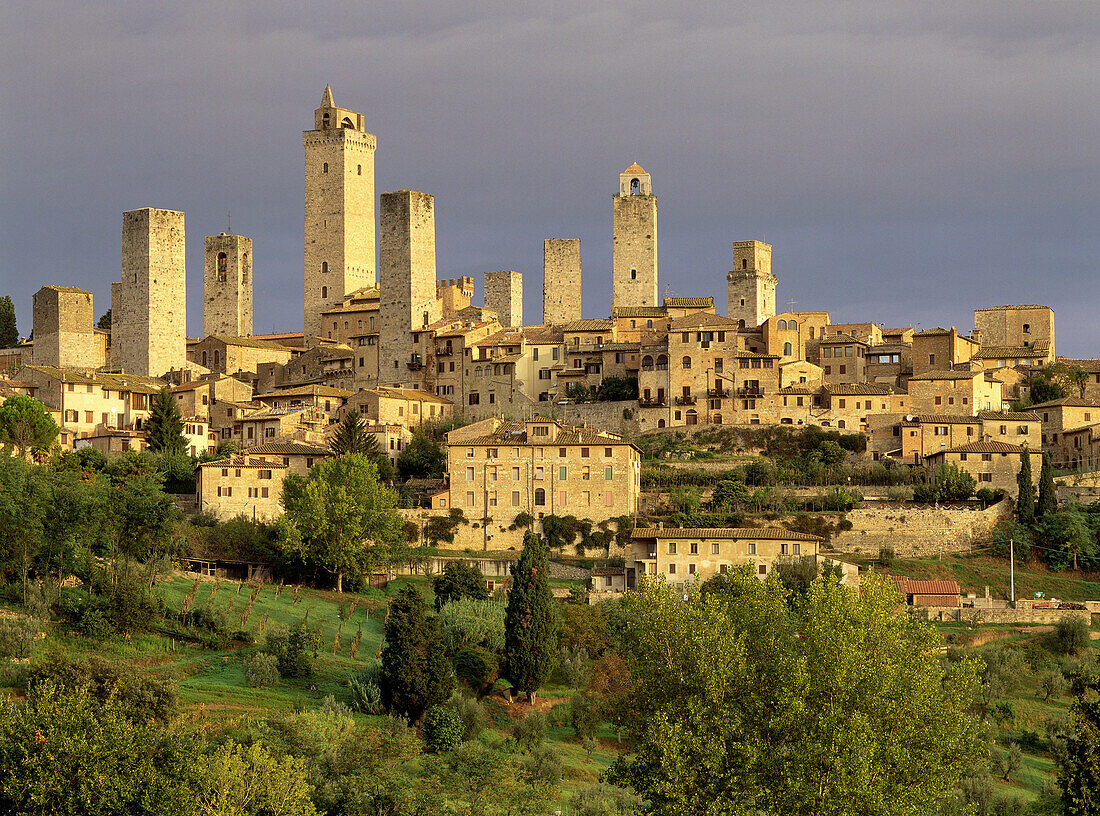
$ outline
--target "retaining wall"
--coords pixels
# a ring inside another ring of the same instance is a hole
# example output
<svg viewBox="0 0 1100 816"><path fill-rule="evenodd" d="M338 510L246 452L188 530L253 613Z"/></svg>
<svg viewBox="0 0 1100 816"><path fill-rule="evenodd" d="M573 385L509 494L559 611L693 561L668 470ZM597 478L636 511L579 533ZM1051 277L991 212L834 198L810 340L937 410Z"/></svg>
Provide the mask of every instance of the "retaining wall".
<svg viewBox="0 0 1100 816"><path fill-rule="evenodd" d="M839 533L829 542L835 551L862 554L875 554L884 546L892 547L897 556L905 557L964 551L987 538L996 524L1011 513L1011 502L1004 501L984 510L973 508L938 508L923 506L895 508L862 508L850 511L844 517L854 525L851 530Z"/></svg>

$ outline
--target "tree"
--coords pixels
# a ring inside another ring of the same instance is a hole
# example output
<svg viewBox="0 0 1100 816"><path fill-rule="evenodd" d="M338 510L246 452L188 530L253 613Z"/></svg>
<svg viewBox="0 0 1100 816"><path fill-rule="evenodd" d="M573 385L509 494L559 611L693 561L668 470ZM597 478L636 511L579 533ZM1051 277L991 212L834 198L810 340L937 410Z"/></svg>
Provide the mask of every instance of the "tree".
<svg viewBox="0 0 1100 816"><path fill-rule="evenodd" d="M1051 461L1048 453L1044 452L1043 456L1039 482L1038 499L1035 514L1036 520L1042 520L1046 515L1056 513L1057 507Z"/></svg>
<svg viewBox="0 0 1100 816"><path fill-rule="evenodd" d="M339 424L330 444L331 449L335 455L356 454L362 454L372 458L379 453L377 437L367 433L365 420L361 414L356 411L348 410Z"/></svg>
<svg viewBox="0 0 1100 816"><path fill-rule="evenodd" d="M505 618L504 675L516 690L526 694L529 703L550 672L554 634L554 621L549 579L548 548L538 535L528 532L524 538L524 547L518 563L513 566Z"/></svg>
<svg viewBox="0 0 1100 816"><path fill-rule="evenodd" d="M285 478L282 501L285 511L278 524L278 541L284 552L298 556L305 562L322 567L334 576L338 593L343 591L343 576L348 571L365 569L384 562L389 550L404 543L403 519L395 511L397 496L393 490L380 484L376 466L361 454L350 454L342 457L327 459L314 466L308 478L291 473Z"/></svg>
<svg viewBox="0 0 1100 816"><path fill-rule="evenodd" d="M3 296L0 300L0 348L10 348L19 344L20 339L17 327L16 315L14 305L10 296Z"/></svg>
<svg viewBox="0 0 1100 816"><path fill-rule="evenodd" d="M762 813L915 816L936 812L980 756L978 721L970 712L977 686L976 666L966 659L946 671L938 653L943 639L931 626L894 614L897 595L890 581L870 575L858 591L817 580L795 612L788 607L785 588L777 581L760 582L748 568L731 574L732 592L701 596L691 587L684 593L666 584L648 584L623 600L623 656L633 676L633 699L641 712L629 722L635 738L633 754L620 758L608 773L608 782L636 790L655 814L705 813L716 816Z"/></svg>
<svg viewBox="0 0 1100 816"><path fill-rule="evenodd" d="M708 506L711 510L725 510L734 509L749 502L751 496L747 487L743 481L736 479L722 479L715 485Z"/></svg>
<svg viewBox="0 0 1100 816"><path fill-rule="evenodd" d="M935 474L935 496L938 501L964 501L972 495L977 484L975 478L968 472L951 463L940 465Z"/></svg>
<svg viewBox="0 0 1100 816"><path fill-rule="evenodd" d="M1031 464L1031 454L1026 448L1021 457L1021 466L1017 477L1018 489L1018 496L1016 506L1018 520L1021 525L1030 526L1035 522L1035 505L1036 499Z"/></svg>
<svg viewBox="0 0 1100 816"><path fill-rule="evenodd" d="M436 620L427 614L427 606L421 595L412 586L404 586L391 604L385 624L379 681L384 705L392 711L407 717L412 722L417 722L429 707L445 702L455 685L452 669L440 637Z"/></svg>
<svg viewBox="0 0 1100 816"><path fill-rule="evenodd" d="M441 445L423 428L419 428L414 431L413 436L397 460L396 471L403 481L412 478L442 478L446 470L447 456Z"/></svg>
<svg viewBox="0 0 1100 816"><path fill-rule="evenodd" d="M310 798L311 788L308 779L310 761L307 757L288 755L275 757L260 743L243 746L230 741L202 759L197 777L197 797L200 813L245 816L275 814L282 816L314 816L318 813Z"/></svg>
<svg viewBox="0 0 1100 816"><path fill-rule="evenodd" d="M45 519L48 506L47 470L27 464L23 459L0 455L0 578L6 578L6 574L14 571L20 578L23 585L23 602L27 601L30 572L43 544Z"/></svg>
<svg viewBox="0 0 1100 816"><path fill-rule="evenodd" d="M112 321L112 309L108 307L108 310L98 319L97 328L107 331L111 331Z"/></svg>
<svg viewBox="0 0 1100 816"><path fill-rule="evenodd" d="M153 452L186 453L187 444L183 434L183 422L178 404L166 387L154 397L146 427L146 436L148 449Z"/></svg>
<svg viewBox="0 0 1100 816"><path fill-rule="evenodd" d="M0 444L14 446L20 458L25 458L28 451L35 453L47 453L59 433L58 426L41 402L27 395L13 395L4 400L0 407Z"/></svg>
<svg viewBox="0 0 1100 816"><path fill-rule="evenodd" d="M1058 780L1062 791L1062 801L1065 816L1094 816L1100 809L1100 675L1087 676L1078 673L1071 679L1075 697L1071 711L1071 723L1064 750L1059 762Z"/></svg>
<svg viewBox="0 0 1100 816"><path fill-rule="evenodd" d="M489 595L484 576L479 569L462 561L450 561L444 567L442 573L433 580L433 590L435 594L435 607L437 612L447 603L465 598L477 600L487 600Z"/></svg>

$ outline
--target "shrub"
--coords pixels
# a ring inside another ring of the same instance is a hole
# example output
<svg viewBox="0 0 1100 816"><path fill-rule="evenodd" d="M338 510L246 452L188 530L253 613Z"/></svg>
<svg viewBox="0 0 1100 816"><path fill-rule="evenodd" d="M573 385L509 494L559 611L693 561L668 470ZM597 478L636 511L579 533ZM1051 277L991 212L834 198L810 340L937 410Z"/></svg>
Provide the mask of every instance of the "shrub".
<svg viewBox="0 0 1100 816"><path fill-rule="evenodd" d="M248 686L254 688L267 688L276 684L279 678L278 660L274 655L265 653L257 653L245 657L243 661L243 670Z"/></svg>
<svg viewBox="0 0 1100 816"><path fill-rule="evenodd" d="M321 637L318 630L303 622L288 630L284 627L278 627L269 632L266 639L265 651L275 656L280 674L289 677L307 677L312 675L317 651L321 643Z"/></svg>
<svg viewBox="0 0 1100 816"><path fill-rule="evenodd" d="M523 768L532 780L556 784L561 781L564 771L564 763L559 753L549 746L540 745L533 750L523 763Z"/></svg>
<svg viewBox="0 0 1100 816"><path fill-rule="evenodd" d="M472 740L477 738L488 724L489 720L488 712L478 700L467 697L456 692L451 698L450 703L463 723L462 740Z"/></svg>
<svg viewBox="0 0 1100 816"><path fill-rule="evenodd" d="M914 497L914 487L903 485L889 487L886 494L889 501L898 501L903 502L912 501Z"/></svg>
<svg viewBox="0 0 1100 816"><path fill-rule="evenodd" d="M504 646L504 623L506 604L501 600L475 600L468 597L445 604L436 616L442 641L446 649L453 654L458 652L464 645L481 646L495 652L501 651Z"/></svg>
<svg viewBox="0 0 1100 816"><path fill-rule="evenodd" d="M463 721L453 707L444 705L436 705L428 709L425 714L423 734L428 751L432 753L438 753L455 750L461 742L465 728Z"/></svg>
<svg viewBox="0 0 1100 816"><path fill-rule="evenodd" d="M884 545L879 548L878 560L883 566L888 568L891 567L896 559L896 551L892 546Z"/></svg>
<svg viewBox="0 0 1100 816"><path fill-rule="evenodd" d="M581 647L562 646L559 651L559 672L566 685L573 688L581 688L586 685L589 672L589 661L587 651Z"/></svg>
<svg viewBox="0 0 1100 816"><path fill-rule="evenodd" d="M460 649L454 654L453 663L456 677L475 693L479 699L491 691L499 676L499 661L496 655L479 646L468 646Z"/></svg>
<svg viewBox="0 0 1100 816"><path fill-rule="evenodd" d="M351 708L361 713L375 715L382 714L385 710L378 678L381 664L377 664L353 675L349 679L348 683L351 696Z"/></svg>
<svg viewBox="0 0 1100 816"><path fill-rule="evenodd" d="M17 659L29 658L33 652L34 646L42 630L38 622L34 619L21 617L16 619L0 618L0 658L5 657Z"/></svg>
<svg viewBox="0 0 1100 816"><path fill-rule="evenodd" d="M576 789L570 801L570 813L574 816L634 816L641 813L642 803L641 799L630 791L603 782Z"/></svg>
<svg viewBox="0 0 1100 816"><path fill-rule="evenodd" d="M61 589L54 604L54 610L71 623L74 629L84 636L99 640L109 637L115 631L107 616L107 602L102 596L90 593L83 589Z"/></svg>
<svg viewBox="0 0 1100 816"><path fill-rule="evenodd" d="M36 687L48 683L67 690L86 688L89 694L103 703L112 698L126 717L136 723L145 723L151 721L168 722L177 712L179 699L178 690L173 681L151 674L145 669L136 668L124 663L112 662L96 657L86 660L76 660L60 654L30 669L25 679L28 692L33 692Z"/></svg>
<svg viewBox="0 0 1100 816"><path fill-rule="evenodd" d="M1082 619L1075 617L1064 617L1057 624L1054 633L1054 646L1057 653L1062 654L1078 654L1088 646L1090 640L1088 626Z"/></svg>
<svg viewBox="0 0 1100 816"><path fill-rule="evenodd" d="M532 710L514 724L512 734L518 746L522 749L529 752L542 745L546 739L547 729L546 716L540 711Z"/></svg>
<svg viewBox="0 0 1100 816"><path fill-rule="evenodd" d="M936 492L934 487L930 484L921 483L913 486L913 501L920 503L933 503L936 499Z"/></svg>
<svg viewBox="0 0 1100 816"><path fill-rule="evenodd" d="M570 724L578 738L582 740L593 738L600 723L598 709L594 701L587 694L577 694L570 703Z"/></svg>

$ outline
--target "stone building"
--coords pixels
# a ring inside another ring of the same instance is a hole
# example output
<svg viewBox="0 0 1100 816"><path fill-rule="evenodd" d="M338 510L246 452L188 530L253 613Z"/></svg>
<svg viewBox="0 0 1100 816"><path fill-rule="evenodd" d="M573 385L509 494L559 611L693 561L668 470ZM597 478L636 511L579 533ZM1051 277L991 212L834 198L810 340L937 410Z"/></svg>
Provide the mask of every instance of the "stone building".
<svg viewBox="0 0 1100 816"><path fill-rule="evenodd" d="M549 238L544 240L543 313L543 323L549 325L568 323L582 319L582 264L579 238Z"/></svg>
<svg viewBox="0 0 1100 816"><path fill-rule="evenodd" d="M937 327L914 333L912 341L912 372L917 375L930 372L941 371L968 364L979 349L979 344L972 338L958 333L955 327L948 329Z"/></svg>
<svg viewBox="0 0 1100 816"><path fill-rule="evenodd" d="M265 365L285 365L300 352L274 341L229 336L211 335L191 346L188 355L189 361L213 372L221 374L235 374L243 372L257 373Z"/></svg>
<svg viewBox="0 0 1100 816"><path fill-rule="evenodd" d="M437 298L440 302L439 306L441 319L445 321L454 320L460 312L470 307L474 292L474 281L472 277L464 276L455 279L437 280Z"/></svg>
<svg viewBox="0 0 1100 816"><path fill-rule="evenodd" d="M937 370L914 375L908 379L908 391L910 398L909 412L916 414L954 414L973 415L980 411L999 411L1003 409L1002 383L995 380L982 370L967 370Z"/></svg>
<svg viewBox="0 0 1100 816"><path fill-rule="evenodd" d="M843 384L861 383L867 381L866 365L867 361L868 345L851 335L838 333L829 335L819 342L819 364L823 370L826 383Z"/></svg>
<svg viewBox="0 0 1100 816"><path fill-rule="evenodd" d="M503 327L523 327L523 288L522 273L514 271L498 271L485 274L485 307L497 312L498 320Z"/></svg>
<svg viewBox="0 0 1100 816"><path fill-rule="evenodd" d="M1017 478L1021 465L1023 456L1030 456L1033 480L1037 484L1041 469L1043 453L1038 450L997 441L975 442L930 454L925 461L930 471L935 472L942 464L954 465L972 475L977 480L977 488L1002 489L1012 497L1018 494Z"/></svg>
<svg viewBox="0 0 1100 816"><path fill-rule="evenodd" d="M283 480L289 470L278 458L242 454L225 459L201 463L196 468L196 492L199 511L211 513L223 521L242 515L254 520L272 521L282 514L281 500Z"/></svg>
<svg viewBox="0 0 1100 816"><path fill-rule="evenodd" d="M354 389L371 387L376 383L378 375L378 343L380 328L379 314L380 290L376 288L363 288L350 294L337 306L323 313L322 329L328 339L348 347L353 353L352 380L348 387Z"/></svg>
<svg viewBox="0 0 1100 816"><path fill-rule="evenodd" d="M1037 305L1010 305L977 309L974 313L975 336L980 342L983 350L997 348L1002 352L995 355L999 358L1026 357L1029 350L1033 355L1037 348L1044 353L1038 365L1055 361L1055 331L1053 310L1047 306Z"/></svg>
<svg viewBox="0 0 1100 816"><path fill-rule="evenodd" d="M619 191L613 198L613 238L612 301L613 307L658 306L657 199L652 190L651 177L638 163L634 163L619 176Z"/></svg>
<svg viewBox="0 0 1100 816"><path fill-rule="evenodd" d="M345 409L359 413L379 424L392 425L413 429L425 423L444 421L453 417L454 405L449 399L411 389L378 387L360 391L347 397Z"/></svg>
<svg viewBox="0 0 1100 816"><path fill-rule="evenodd" d="M221 233L216 236L207 236L204 240L204 313L203 336L219 335L229 337L246 338L251 337L253 332L253 280L252 239L243 236Z"/></svg>
<svg viewBox="0 0 1100 816"><path fill-rule="evenodd" d="M186 277L184 212L145 208L123 213L122 281L112 285L112 350L116 352L117 366L128 372L145 376L160 376L172 369L182 367L186 361Z"/></svg>
<svg viewBox="0 0 1100 816"><path fill-rule="evenodd" d="M33 361L39 365L87 370L93 370L106 365L105 350L94 330L93 298L91 293L74 287L58 286L44 286L33 297Z"/></svg>
<svg viewBox="0 0 1100 816"><path fill-rule="evenodd" d="M771 272L772 246L757 240L736 242L732 244L734 267L727 275L728 305L727 316L737 321L742 328L755 329L776 314L776 293L777 279Z"/></svg>
<svg viewBox="0 0 1100 816"><path fill-rule="evenodd" d="M441 306L437 298L434 201L432 194L408 190L399 190L381 195L381 278L379 383L396 387L419 384L423 379L421 372L426 362L417 347L422 333L440 318Z"/></svg>
<svg viewBox="0 0 1100 816"><path fill-rule="evenodd" d="M1063 432L1100 422L1100 400L1084 399L1077 397L1067 397L1030 406L1028 411L1040 415L1042 420L1042 446L1052 448L1060 443L1060 437Z"/></svg>

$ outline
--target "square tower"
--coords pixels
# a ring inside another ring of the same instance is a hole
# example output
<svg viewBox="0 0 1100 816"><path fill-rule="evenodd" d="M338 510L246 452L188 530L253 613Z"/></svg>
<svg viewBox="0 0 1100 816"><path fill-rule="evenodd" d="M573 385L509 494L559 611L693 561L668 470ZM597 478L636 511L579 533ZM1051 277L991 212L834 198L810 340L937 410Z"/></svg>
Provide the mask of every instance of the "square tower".
<svg viewBox="0 0 1100 816"><path fill-rule="evenodd" d="M74 287L56 286L45 286L33 296L34 363L41 365L89 370L93 370L102 364L97 358L93 318L93 298L91 293Z"/></svg>
<svg viewBox="0 0 1100 816"><path fill-rule="evenodd" d="M397 386L420 383L422 365L414 335L441 318L441 304L437 298L434 211L434 197L428 193L406 190L381 194L381 286L379 353L379 381Z"/></svg>
<svg viewBox="0 0 1100 816"><path fill-rule="evenodd" d="M543 324L564 324L582 319L582 266L580 250L580 239L576 238L544 239L543 320Z"/></svg>
<svg viewBox="0 0 1100 816"><path fill-rule="evenodd" d="M321 337L321 313L334 307L353 291L376 285L374 158L377 137L366 132L362 114L334 106L331 89L326 86L320 107L315 110L315 129L303 132L305 160L304 275L304 331L307 336Z"/></svg>
<svg viewBox="0 0 1100 816"><path fill-rule="evenodd" d="M242 236L221 233L217 236L207 236L204 240L204 336L250 337L253 332L253 308L252 239Z"/></svg>
<svg viewBox="0 0 1100 816"><path fill-rule="evenodd" d="M523 292L522 273L515 271L499 271L485 274L485 306L497 313L500 324L506 327L523 327L522 307Z"/></svg>
<svg viewBox="0 0 1100 816"><path fill-rule="evenodd" d="M652 192L651 178L638 163L634 163L620 174L620 191L613 198L613 308L621 307L658 306L657 219L657 201Z"/></svg>
<svg viewBox="0 0 1100 816"><path fill-rule="evenodd" d="M122 279L117 291L121 296L120 303L112 302L112 344L117 347L117 365L130 373L158 377L186 363L186 281L184 212L144 208L123 213ZM112 296L117 293L112 285Z"/></svg>
<svg viewBox="0 0 1100 816"><path fill-rule="evenodd" d="M732 243L734 267L727 275L728 291L728 317L738 320L740 327L754 329L776 314L776 292L777 280L771 273L771 245L753 240Z"/></svg>

